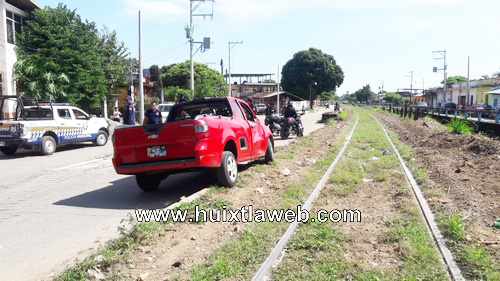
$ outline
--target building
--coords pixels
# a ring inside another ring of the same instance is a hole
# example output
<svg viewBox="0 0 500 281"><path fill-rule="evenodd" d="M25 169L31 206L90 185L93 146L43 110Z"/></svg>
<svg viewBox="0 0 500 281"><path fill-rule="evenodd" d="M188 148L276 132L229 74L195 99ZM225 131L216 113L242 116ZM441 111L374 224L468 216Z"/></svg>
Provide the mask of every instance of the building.
<svg viewBox="0 0 500 281"><path fill-rule="evenodd" d="M286 106L288 102L292 102L294 108L298 109L308 108L308 101L302 98L292 94L288 92L283 91L281 92L266 92L256 93L247 97L251 97L254 103L275 104L274 108L277 109L278 101L282 101L279 104L279 110Z"/></svg>
<svg viewBox="0 0 500 281"><path fill-rule="evenodd" d="M0 81L1 85L0 90L2 95L16 95L16 83L13 79L13 67L17 60L17 57L15 51L15 32L21 32L21 27L32 11L41 7L32 0L0 0L0 7L1 11L0 16Z"/></svg>
<svg viewBox="0 0 500 281"><path fill-rule="evenodd" d="M14 65L17 61L17 56L15 50L16 33L21 32L21 27L24 25L25 21L35 9L41 9L33 0L0 0L0 76L0 95L17 95L17 85L13 78L13 69ZM1 110L6 115L1 118L11 118L15 111L15 103L8 99Z"/></svg>
<svg viewBox="0 0 500 281"><path fill-rule="evenodd" d="M278 89L277 83L274 82L270 83L271 79L273 74L231 74L231 79L235 78L239 78L239 82L231 82L231 96L236 97L246 97L256 93L267 92L276 92ZM252 82L252 78L257 78L257 82ZM227 82L228 75L224 75ZM246 80L242 81L242 78L246 78Z"/></svg>

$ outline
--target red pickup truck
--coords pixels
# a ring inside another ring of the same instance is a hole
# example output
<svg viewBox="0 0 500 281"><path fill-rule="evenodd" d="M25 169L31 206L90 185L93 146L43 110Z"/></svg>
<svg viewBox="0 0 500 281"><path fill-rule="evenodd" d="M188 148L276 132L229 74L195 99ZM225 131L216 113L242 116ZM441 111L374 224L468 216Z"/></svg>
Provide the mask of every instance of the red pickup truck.
<svg viewBox="0 0 500 281"><path fill-rule="evenodd" d="M202 169L208 169L216 173L219 184L230 187L236 183L238 172L237 164L263 158L267 162L274 161L274 140L271 132L267 126L262 125L246 102L235 97L199 99L175 104L171 110L166 123L154 125L138 126L118 126L112 138L114 149L113 165L118 174L124 174L135 175L137 183L143 191L152 191L157 189L161 181L171 174Z"/></svg>

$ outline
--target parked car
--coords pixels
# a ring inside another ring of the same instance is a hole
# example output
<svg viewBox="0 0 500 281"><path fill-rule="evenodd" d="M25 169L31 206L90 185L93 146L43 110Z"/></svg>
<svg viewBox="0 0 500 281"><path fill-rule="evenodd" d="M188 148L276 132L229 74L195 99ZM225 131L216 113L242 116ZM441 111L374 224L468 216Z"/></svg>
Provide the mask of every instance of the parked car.
<svg viewBox="0 0 500 281"><path fill-rule="evenodd" d="M138 186L145 191L152 191L158 188L160 182L171 174L196 170L210 170L216 174L219 184L230 187L236 183L238 172L237 164L263 158L267 163L274 160L274 143L273 136L269 128L261 123L246 102L236 98L225 97L219 98L199 99L176 104L172 107L166 123L142 126L125 126L117 127L112 138L114 149L113 165L118 174L135 175Z"/></svg>
<svg viewBox="0 0 500 281"><path fill-rule="evenodd" d="M487 104L480 103L478 104L473 104L471 108L471 110L478 110L476 111L471 112L471 116L478 116L478 112L482 112L481 113L482 118L490 118L494 115L491 114L492 112L493 107Z"/></svg>
<svg viewBox="0 0 500 281"><path fill-rule="evenodd" d="M414 107L420 109L420 110L425 109L429 108L428 107L427 103L425 102L417 102Z"/></svg>
<svg viewBox="0 0 500 281"><path fill-rule="evenodd" d="M265 104L261 103L257 104L256 105L257 110L256 114L264 114L265 110L267 106Z"/></svg>
<svg viewBox="0 0 500 281"><path fill-rule="evenodd" d="M456 109L457 107L455 103L453 103L449 102L451 103L446 103L440 107L447 109Z"/></svg>
<svg viewBox="0 0 500 281"><path fill-rule="evenodd" d="M7 155L14 155L18 148L23 148L39 150L42 154L47 155L53 154L58 144L92 141L95 145L100 146L107 144L109 132L109 126L106 120L103 118L92 117L82 110L76 107L67 105L53 105L47 101L40 101L35 98L12 96L0 96L0 151ZM8 99L16 104L16 111L13 116L9 116L1 110Z"/></svg>
<svg viewBox="0 0 500 281"><path fill-rule="evenodd" d="M162 116L165 123L167 119L170 111L172 108L174 104L175 103L162 103L164 104L159 104L157 108L162 114Z"/></svg>

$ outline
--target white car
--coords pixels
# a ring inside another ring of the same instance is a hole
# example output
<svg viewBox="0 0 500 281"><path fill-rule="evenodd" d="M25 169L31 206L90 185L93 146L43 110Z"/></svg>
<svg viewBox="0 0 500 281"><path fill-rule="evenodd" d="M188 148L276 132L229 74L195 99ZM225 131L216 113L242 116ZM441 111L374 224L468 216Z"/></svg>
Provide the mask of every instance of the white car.
<svg viewBox="0 0 500 281"><path fill-rule="evenodd" d="M158 110L162 113L162 117L164 122L165 123L172 108L175 103L162 103L164 104L159 104L157 107Z"/></svg>
<svg viewBox="0 0 500 281"><path fill-rule="evenodd" d="M9 99L17 102L15 116L10 115L4 113L0 114L0 151L7 155L12 155L21 147L29 149L33 149L41 151L45 155L49 155L55 152L57 145L65 143L83 142L92 141L96 146L101 146L107 144L109 133L109 126L106 120L103 118L92 117L82 110L74 106L58 105L53 106L48 102L40 102L36 99L22 98L15 96L0 96L0 109L4 108L4 103Z"/></svg>

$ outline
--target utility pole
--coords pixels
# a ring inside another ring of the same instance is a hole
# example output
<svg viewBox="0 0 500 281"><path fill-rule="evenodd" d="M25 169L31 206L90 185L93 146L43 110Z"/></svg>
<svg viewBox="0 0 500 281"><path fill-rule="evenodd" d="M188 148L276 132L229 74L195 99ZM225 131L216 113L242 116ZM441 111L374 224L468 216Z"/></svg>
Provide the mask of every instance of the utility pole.
<svg viewBox="0 0 500 281"><path fill-rule="evenodd" d="M139 10L139 63L139 77L138 81L139 107L139 122L142 126L143 123L144 117L144 96L143 89L142 60L142 33L141 18L141 14Z"/></svg>
<svg viewBox="0 0 500 281"><path fill-rule="evenodd" d="M439 70L443 70L444 72L444 82L443 80L444 88L444 99L443 104L447 102L446 98L447 86L447 75L446 71L447 67L446 62L446 50L442 50L444 51L433 51L433 53L437 53L442 55L444 57L442 58L436 58L438 59L442 59L444 60L443 65L443 69L439 69L436 67L433 68L433 72L437 72Z"/></svg>
<svg viewBox="0 0 500 281"><path fill-rule="evenodd" d="M190 44L190 90L191 96L194 96L194 68L193 55L194 57L193 50L194 40L193 33L194 29L193 24L193 16L203 16L203 18L207 17L208 16L212 18L213 18L213 6L214 0L190 0L190 22L189 27L186 27L186 36L189 40ZM208 1L212 2L212 13L208 14L193 14L193 13L203 2ZM194 5L194 8L193 5L194 2L198 2Z"/></svg>
<svg viewBox="0 0 500 281"><path fill-rule="evenodd" d="M220 61L221 71L222 76L224 74L223 71L223 59L221 59Z"/></svg>
<svg viewBox="0 0 500 281"><path fill-rule="evenodd" d="M409 71L407 72L412 74L411 75L406 77L411 77L410 93L410 106L412 103L412 97L413 81L413 71Z"/></svg>
<svg viewBox="0 0 500 281"><path fill-rule="evenodd" d="M277 71L278 75L277 76L277 111L276 111L279 115L280 109L280 97L279 99L280 93L280 73L279 66L278 64Z"/></svg>
<svg viewBox="0 0 500 281"><path fill-rule="evenodd" d="M379 91L378 100L380 106L380 96L381 92L383 95L384 89L384 80L379 80L379 86L380 84L383 86L379 87Z"/></svg>
<svg viewBox="0 0 500 281"><path fill-rule="evenodd" d="M467 107L471 106L470 103L470 84L469 86L470 80L470 76L469 78L470 70L470 56L468 56L468 64L467 81L467 99L466 104L469 106Z"/></svg>
<svg viewBox="0 0 500 281"><path fill-rule="evenodd" d="M228 78L228 96L232 96L231 83L231 48L235 46L237 44L241 44L244 42L240 41L238 42L229 41L228 44L228 51L229 55L228 66L229 71ZM231 46L232 45L234 46Z"/></svg>

